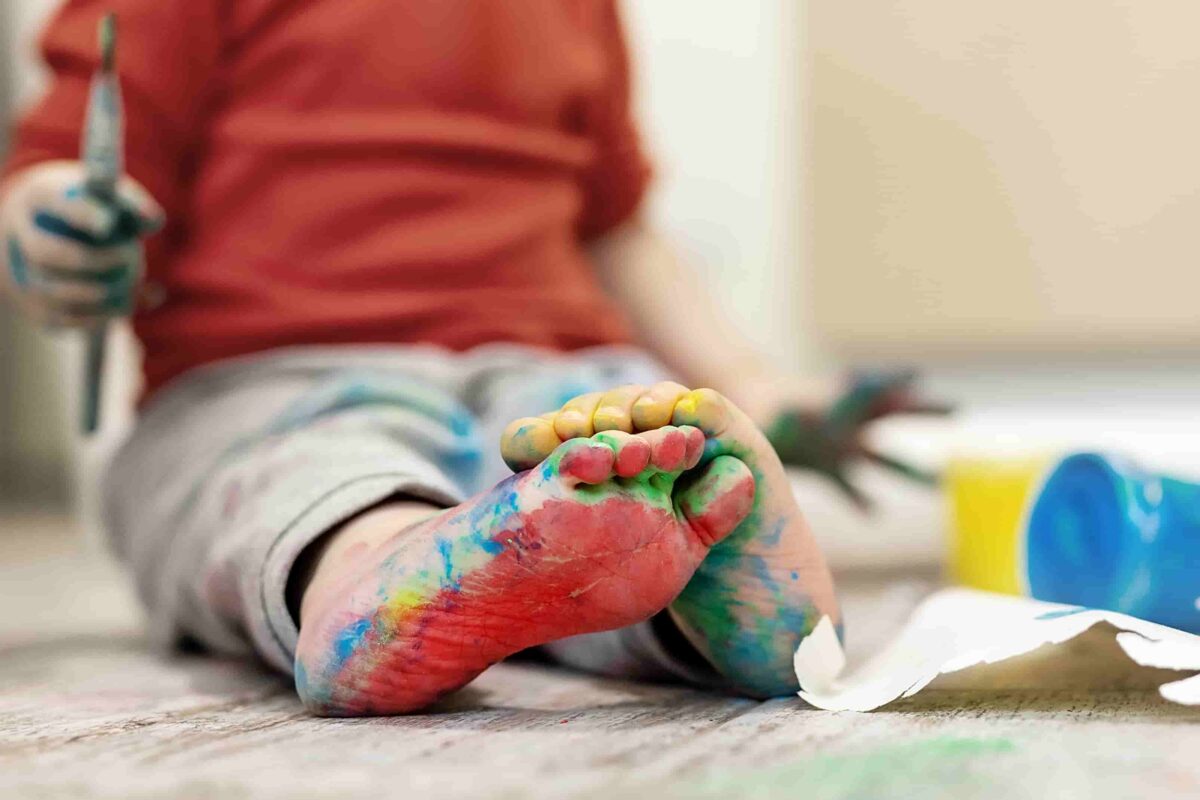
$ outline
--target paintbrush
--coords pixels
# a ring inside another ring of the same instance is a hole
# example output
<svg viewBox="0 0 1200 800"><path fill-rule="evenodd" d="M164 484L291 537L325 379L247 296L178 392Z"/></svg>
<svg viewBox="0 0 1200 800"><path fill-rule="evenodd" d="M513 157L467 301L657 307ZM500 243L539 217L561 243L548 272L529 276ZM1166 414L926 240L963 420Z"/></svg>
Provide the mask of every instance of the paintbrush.
<svg viewBox="0 0 1200 800"><path fill-rule="evenodd" d="M123 119L121 93L116 68L117 38L116 14L109 13L101 20L98 31L100 64L92 79L82 144L82 159L85 170L84 190L87 195L111 207L117 208L117 183L123 172ZM85 358L82 427L85 434L92 434L98 429L107 341L107 325L102 323L88 331Z"/></svg>

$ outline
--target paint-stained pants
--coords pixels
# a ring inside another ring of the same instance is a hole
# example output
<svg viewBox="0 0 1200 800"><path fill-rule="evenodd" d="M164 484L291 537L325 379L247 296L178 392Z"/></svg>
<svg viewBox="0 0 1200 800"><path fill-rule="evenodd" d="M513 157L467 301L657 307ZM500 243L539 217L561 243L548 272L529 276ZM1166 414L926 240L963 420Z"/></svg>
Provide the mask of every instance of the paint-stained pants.
<svg viewBox="0 0 1200 800"><path fill-rule="evenodd" d="M105 523L120 556L131 566L149 614L152 638L167 646L188 637L219 653L256 653L277 669L291 673L298 630L286 603L287 578L300 552L332 528L391 496L421 498L442 506L455 505L511 474L498 455L499 434L509 421L555 408L574 395L627 383L648 384L664 378L665 370L637 349L605 348L564 355L510 346L488 346L462 355L428 347L357 347L289 349L220 363L189 373L158 393L145 408L132 435L118 453L105 477ZM668 652L648 622L619 631L576 637L547 645L546 652L564 663L609 675L711 682L711 676Z"/></svg>

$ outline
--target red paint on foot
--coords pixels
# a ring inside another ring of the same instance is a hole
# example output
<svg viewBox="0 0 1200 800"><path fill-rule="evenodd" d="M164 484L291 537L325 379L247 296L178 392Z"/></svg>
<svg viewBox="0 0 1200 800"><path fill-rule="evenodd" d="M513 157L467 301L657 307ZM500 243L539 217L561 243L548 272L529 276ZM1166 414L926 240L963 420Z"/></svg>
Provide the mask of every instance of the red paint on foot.
<svg viewBox="0 0 1200 800"><path fill-rule="evenodd" d="M697 428L691 428L686 435L686 439L685 464L692 465L696 464L699 460L705 446L705 438L703 433Z"/></svg>
<svg viewBox="0 0 1200 800"><path fill-rule="evenodd" d="M661 441L655 450L653 457L655 466L665 471L673 471L681 467L687 454L688 441L684 433L678 430L672 430L664 433Z"/></svg>
<svg viewBox="0 0 1200 800"><path fill-rule="evenodd" d="M576 447L563 455L559 467L561 474L572 476L585 483L592 484L600 483L609 477L612 469L614 457L613 451L606 446L589 444Z"/></svg>
<svg viewBox="0 0 1200 800"><path fill-rule="evenodd" d="M619 451L614 466L614 472L621 477L633 477L641 473L648 466L651 455L651 448L644 440L636 439L626 443Z"/></svg>
<svg viewBox="0 0 1200 800"><path fill-rule="evenodd" d="M504 549L485 567L465 575L459 588L444 588L420 608L392 611L385 605L373 614L370 629L338 672L322 682L330 700L314 710L339 715L400 713L418 709L470 681L487 667L522 649L567 636L626 626L644 620L666 606L682 590L707 551L690 526L669 511L622 495L589 505L571 500L551 500L490 538Z"/></svg>
<svg viewBox="0 0 1200 800"><path fill-rule="evenodd" d="M694 515L688 512L688 519L706 547L711 547L732 532L750 512L753 506L756 486L752 476L747 475L709 503L701 513Z"/></svg>

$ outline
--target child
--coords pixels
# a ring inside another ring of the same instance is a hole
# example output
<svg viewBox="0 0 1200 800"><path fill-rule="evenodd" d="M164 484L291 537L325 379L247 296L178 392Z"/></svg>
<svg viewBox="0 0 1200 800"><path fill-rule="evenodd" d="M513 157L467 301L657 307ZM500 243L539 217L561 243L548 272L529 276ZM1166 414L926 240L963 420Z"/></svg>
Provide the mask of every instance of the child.
<svg viewBox="0 0 1200 800"><path fill-rule="evenodd" d="M539 644L564 664L631 677L675 677L764 697L796 691L791 653L823 615L840 622L829 574L792 496L779 459L752 420L812 401L772 371L716 316L702 289L635 215L650 176L630 114L628 63L616 10L610 0L238 0L70 0L50 24L43 45L55 81L19 127L0 196L9 292L34 316L55 325L89 326L129 308L139 237L147 237L145 287L131 321L144 349L145 390L138 425L105 476L105 524L133 571L160 639L190 639L216 651L257 654L294 677L300 697L314 713L336 715L400 713L422 708L506 656ZM129 173L112 208L83 196L77 150L99 16L110 9L120 14ZM684 388L670 376L723 390Z"/></svg>

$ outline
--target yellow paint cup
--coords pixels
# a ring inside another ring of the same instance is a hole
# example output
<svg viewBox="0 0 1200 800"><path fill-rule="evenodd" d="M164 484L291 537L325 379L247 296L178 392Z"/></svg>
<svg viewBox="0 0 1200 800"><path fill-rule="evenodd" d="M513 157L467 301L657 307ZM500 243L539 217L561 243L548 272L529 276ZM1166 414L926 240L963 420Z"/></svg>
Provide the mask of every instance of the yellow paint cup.
<svg viewBox="0 0 1200 800"><path fill-rule="evenodd" d="M1023 457L975 456L951 458L946 473L947 496L949 505L949 562L952 579L958 583L980 589L1011 594L1021 594L1021 583L1018 573L1020 542L1031 497L1053 460L1049 455Z"/></svg>

